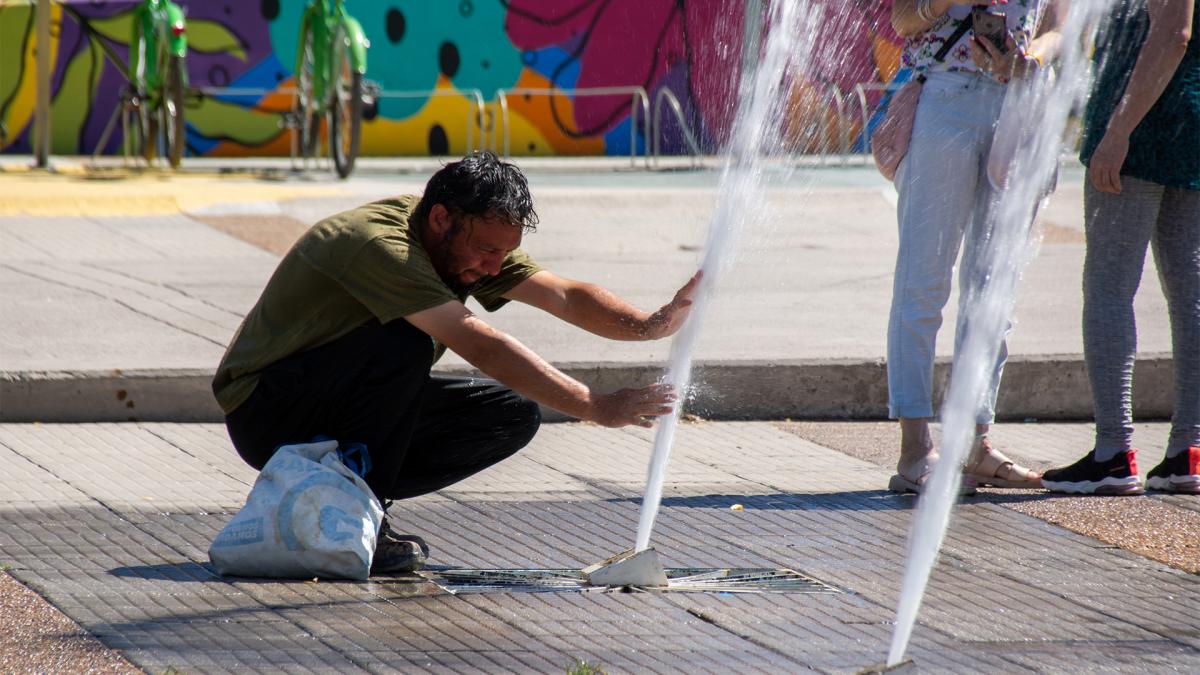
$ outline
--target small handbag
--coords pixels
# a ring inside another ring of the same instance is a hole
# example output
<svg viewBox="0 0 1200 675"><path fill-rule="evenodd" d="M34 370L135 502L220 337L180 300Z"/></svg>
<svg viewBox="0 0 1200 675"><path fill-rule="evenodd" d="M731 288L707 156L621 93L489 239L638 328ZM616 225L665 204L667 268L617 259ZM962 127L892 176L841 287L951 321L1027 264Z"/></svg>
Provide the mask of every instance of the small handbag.
<svg viewBox="0 0 1200 675"><path fill-rule="evenodd" d="M920 75L906 83L894 94L888 104L885 117L872 134L870 142L872 155L879 171L888 181L893 181L900 162L906 154L911 137L917 107L925 76Z"/></svg>
<svg viewBox="0 0 1200 675"><path fill-rule="evenodd" d="M894 180L899 164L907 153L921 91L926 78L923 73L906 83L892 97L887 106L885 117L871 136L870 142L872 154L877 167L881 174L890 181ZM940 63L953 47L971 27L970 23L964 20L946 40L933 58Z"/></svg>

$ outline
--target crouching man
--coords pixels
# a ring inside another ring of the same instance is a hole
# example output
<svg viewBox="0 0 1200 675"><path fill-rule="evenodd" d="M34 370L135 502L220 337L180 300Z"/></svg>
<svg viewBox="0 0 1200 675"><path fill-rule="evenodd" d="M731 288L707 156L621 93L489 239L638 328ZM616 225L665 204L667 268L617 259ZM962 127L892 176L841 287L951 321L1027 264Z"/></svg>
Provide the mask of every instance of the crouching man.
<svg viewBox="0 0 1200 675"><path fill-rule="evenodd" d="M501 461L529 443L540 426L539 404L606 426L651 425L653 418L670 412L677 394L663 384L600 394L564 374L515 339L489 325L462 304L469 295L491 312L516 299L597 335L618 340L650 340L673 334L686 319L700 275L692 278L667 305L652 313L641 311L601 287L561 277L541 268L519 248L523 235L538 223L525 178L518 168L485 151L447 165L430 178L423 195L385 199L322 220L301 237L281 262L229 345L212 384L234 446L245 461L260 470L280 445L308 442L320 435L366 446L366 482L383 504L440 490ZM412 571L422 566L429 549L418 536L396 534L384 521L372 568L377 573ZM431 376L431 366L448 347L492 379Z"/></svg>

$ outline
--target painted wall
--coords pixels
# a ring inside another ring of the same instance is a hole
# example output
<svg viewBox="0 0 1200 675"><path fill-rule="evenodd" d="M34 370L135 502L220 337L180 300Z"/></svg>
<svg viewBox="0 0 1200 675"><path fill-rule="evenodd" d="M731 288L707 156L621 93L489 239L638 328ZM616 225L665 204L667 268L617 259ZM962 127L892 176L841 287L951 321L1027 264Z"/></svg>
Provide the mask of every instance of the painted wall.
<svg viewBox="0 0 1200 675"><path fill-rule="evenodd" d="M379 99L378 114L363 126L363 155L457 155L467 150L468 136L496 130L493 107L480 120L469 92L477 90L490 102L498 88L563 89L559 95L509 95L510 149L516 155L625 155L631 150L631 97L627 95L588 96L569 93L574 88L641 86L653 100L664 86L679 98L687 124L706 151L718 150L730 129L742 56L744 2L757 0L346 0L347 10L361 22L371 43L367 76L386 92L436 90L438 94ZM186 105L190 156L287 155L290 141L282 122L288 109L303 0L194 0L187 2L189 51L187 65L191 86L263 90L262 94L235 96L193 92ZM840 113L828 93L833 86L846 96L858 82L889 82L897 72L900 40L887 24L890 0L811 0L822 7L821 41L811 67L790 84L790 115L782 121L794 151L809 152L846 137L858 142L862 115L853 95L846 97L847 108ZM76 0L52 7L53 100L51 122L54 154L93 153L126 85L122 70L99 47L104 41L124 63L127 54L133 1ZM28 154L35 89L34 12L31 4L0 3L0 150ZM664 152L687 152L679 124L664 107L662 138ZM120 152L119 125L101 151ZM639 118L634 143L645 149L644 120Z"/></svg>

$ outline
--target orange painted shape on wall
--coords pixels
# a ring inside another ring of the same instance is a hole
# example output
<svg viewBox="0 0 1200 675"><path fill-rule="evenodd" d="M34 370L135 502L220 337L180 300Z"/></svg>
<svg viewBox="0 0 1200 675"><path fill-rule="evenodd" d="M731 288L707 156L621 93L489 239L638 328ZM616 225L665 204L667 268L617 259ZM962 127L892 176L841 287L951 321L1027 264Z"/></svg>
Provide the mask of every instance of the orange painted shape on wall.
<svg viewBox="0 0 1200 675"><path fill-rule="evenodd" d="M287 79L280 82L275 91L269 92L258 102L257 108L264 111L281 112L290 111L293 105L295 81L294 77L288 77Z"/></svg>
<svg viewBox="0 0 1200 675"><path fill-rule="evenodd" d="M899 70L902 51L902 45L894 43L877 34L872 36L872 42L875 63L880 75L882 82L891 82Z"/></svg>
<svg viewBox="0 0 1200 675"><path fill-rule="evenodd" d="M291 141L289 133L282 133L266 143L257 146L247 145L231 141L223 141L214 146L204 156L235 157L278 156L288 157L291 153Z"/></svg>
<svg viewBox="0 0 1200 675"><path fill-rule="evenodd" d="M785 145L791 151L805 153L842 152L847 144L861 132L861 120L851 113L844 117L840 116L833 102L824 88L816 86L804 77L798 77L792 81L788 92L783 131Z"/></svg>
<svg viewBox="0 0 1200 675"><path fill-rule="evenodd" d="M511 94L508 98L510 122L510 152L515 155L596 155L604 153L604 141L602 136L575 138L567 132L574 129L574 112L572 100L565 95L533 95ZM550 81L535 71L525 68L514 88L546 89L551 87Z"/></svg>

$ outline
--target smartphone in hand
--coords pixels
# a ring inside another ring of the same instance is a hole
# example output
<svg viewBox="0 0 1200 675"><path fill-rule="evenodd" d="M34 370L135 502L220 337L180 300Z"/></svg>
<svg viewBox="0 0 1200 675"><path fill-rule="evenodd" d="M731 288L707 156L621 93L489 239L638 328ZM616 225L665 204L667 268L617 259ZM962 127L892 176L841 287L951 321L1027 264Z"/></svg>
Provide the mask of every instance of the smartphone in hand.
<svg viewBox="0 0 1200 675"><path fill-rule="evenodd" d="M1007 46L1008 32L1006 26L1006 18L1004 14L992 12L982 7L974 7L971 14L973 36L986 38L990 42L1002 53L1007 53Z"/></svg>

